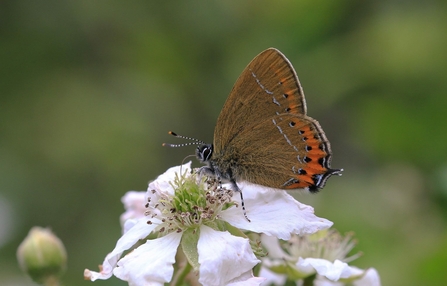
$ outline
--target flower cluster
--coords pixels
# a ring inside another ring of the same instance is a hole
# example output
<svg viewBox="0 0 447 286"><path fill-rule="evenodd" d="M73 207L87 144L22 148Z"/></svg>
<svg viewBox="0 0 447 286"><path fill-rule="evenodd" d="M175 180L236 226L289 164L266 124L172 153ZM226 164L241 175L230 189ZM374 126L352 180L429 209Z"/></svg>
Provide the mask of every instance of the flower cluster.
<svg viewBox="0 0 447 286"><path fill-rule="evenodd" d="M376 286L380 285L380 281L377 271L373 268L364 270L351 266L347 264L360 256L360 252L350 257L348 255L354 247L356 243L352 239L352 233L343 237L335 229L323 230L311 235L303 236L298 236L294 235L289 241L282 241L272 237L263 236L262 240L263 244L270 254L263 259L261 274L264 277L268 277L269 284L282 285L287 281L311 280L318 285L343 285L343 283L351 283L354 285L367 285Z"/></svg>
<svg viewBox="0 0 447 286"><path fill-rule="evenodd" d="M233 191L226 185L221 186L215 182L199 176L191 170L190 163L180 166L171 168L150 183L147 192L128 192L122 199L126 211L121 217L123 233L113 250L105 258L99 272L86 269L83 274L86 280L108 279L113 275L133 285L163 285L168 282L179 284L186 281L192 284L211 285L269 285L272 281L267 278L273 273L285 282L284 273L289 275L285 278L298 281L314 275L317 279L323 278L329 281L335 281L363 279L371 273L350 267L346 263L350 259L345 257L352 247L351 239L337 239L334 234L329 234L326 240L311 240L314 234L332 227L332 221L315 216L313 208L298 202L284 191L242 182L238 184L243 193L249 221L245 218L238 195L233 196ZM258 234L258 241L251 234ZM381 285L376 274L378 283L369 285ZM290 276L291 272L297 274Z"/></svg>

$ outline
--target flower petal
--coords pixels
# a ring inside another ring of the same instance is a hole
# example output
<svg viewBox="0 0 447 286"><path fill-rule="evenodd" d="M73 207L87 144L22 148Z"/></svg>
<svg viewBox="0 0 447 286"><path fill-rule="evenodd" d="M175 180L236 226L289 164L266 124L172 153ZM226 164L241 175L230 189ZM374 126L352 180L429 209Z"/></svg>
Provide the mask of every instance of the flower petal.
<svg viewBox="0 0 447 286"><path fill-rule="evenodd" d="M198 249L200 269L200 275L199 282L203 285L214 285L212 286L226 285L232 281L235 283L240 279L246 281L251 281L252 276L247 277L247 272L251 274L252 268L260 262L253 253L248 239L234 236L227 232L216 231L209 227L202 225L200 228L200 235L198 243Z"/></svg>
<svg viewBox="0 0 447 286"><path fill-rule="evenodd" d="M380 276L379 275L376 269L372 268L370 268L366 270L363 276L359 279L353 282L353 285L358 286L381 286Z"/></svg>
<svg viewBox="0 0 447 286"><path fill-rule="evenodd" d="M100 272L91 271L86 268L84 272L84 277L89 280L94 281L98 279L107 279L111 277L113 269L116 267L118 261L122 255L124 251L128 250L138 242L138 240L142 239L148 236L157 225L156 222L149 226L147 223L147 218L141 218L118 240L116 245L112 252L107 255L101 267ZM136 221L133 220L129 220L125 222L130 224Z"/></svg>
<svg viewBox="0 0 447 286"><path fill-rule="evenodd" d="M241 208L232 207L222 212L221 218L236 227L259 233L264 233L285 240L289 240L292 233L300 235L311 234L323 229L331 227L333 223L326 219L315 216L313 208L297 201L283 190L274 189L252 184L246 182L237 183L243 193L247 215L251 222L248 222L243 216ZM233 199L240 200L236 192Z"/></svg>
<svg viewBox="0 0 447 286"><path fill-rule="evenodd" d="M252 270L249 270L238 277L227 283L226 286L257 286L262 284L266 279L262 277L254 277L253 274Z"/></svg>
<svg viewBox="0 0 447 286"><path fill-rule="evenodd" d="M120 220L122 227L127 219L138 219L145 216L144 211L145 213L145 206L146 202L145 197L146 192L142 191L141 192L135 191L128 191L121 199L123 204L126 211L120 216Z"/></svg>
<svg viewBox="0 0 447 286"><path fill-rule="evenodd" d="M124 257L118 262L118 266L113 271L114 275L123 280L129 282L129 285L163 285L163 283L171 281L174 269L175 257L181 238L181 233L174 232L158 239L149 240L144 244L140 246Z"/></svg>
<svg viewBox="0 0 447 286"><path fill-rule="evenodd" d="M287 276L283 274L279 274L272 271L265 267L261 267L260 273L258 274L262 277L265 277L266 279L262 285L284 285L287 279Z"/></svg>
<svg viewBox="0 0 447 286"><path fill-rule="evenodd" d="M312 258L306 258L304 259L300 257L296 265L297 265L298 270L304 273L310 274L312 268L320 275L325 277L330 280L337 281L341 278L350 278L350 277L362 275L363 271L357 268L351 267L348 264L337 259L333 263L329 261L324 259Z"/></svg>
<svg viewBox="0 0 447 286"><path fill-rule="evenodd" d="M155 190L173 195L175 192L172 186L171 187L171 182L175 180L176 173L181 174L185 172L185 171L189 173L191 169L190 164L191 166L191 161L187 163L186 164L174 167L169 168L166 172L161 175L158 176L157 179L149 183L148 190L149 191Z"/></svg>
<svg viewBox="0 0 447 286"><path fill-rule="evenodd" d="M344 285L365 286L381 286L380 278L377 272L374 268L370 268L366 270L357 269L364 273L359 276L355 276L345 279L348 281L337 281L339 282L329 280L322 276L317 276L317 278L314 282L314 286L340 286ZM355 266L351 268L356 268Z"/></svg>
<svg viewBox="0 0 447 286"><path fill-rule="evenodd" d="M268 258L273 259L278 259L283 260L284 258L288 258L291 256L283 250L280 245L279 241L276 237L263 234L262 233L261 238L262 244L266 249L268 253Z"/></svg>

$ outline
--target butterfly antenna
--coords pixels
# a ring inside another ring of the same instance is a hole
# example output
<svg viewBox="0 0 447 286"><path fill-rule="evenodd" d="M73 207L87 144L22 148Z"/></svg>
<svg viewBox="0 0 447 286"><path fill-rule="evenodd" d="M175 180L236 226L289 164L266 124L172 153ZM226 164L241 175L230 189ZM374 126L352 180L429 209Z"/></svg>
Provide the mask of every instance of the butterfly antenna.
<svg viewBox="0 0 447 286"><path fill-rule="evenodd" d="M194 142L185 143L181 144L176 144L164 143L161 145L168 147L182 147L186 146L195 145L206 144L206 143L200 140L193 138L176 134L175 132L169 131L168 134L172 135L175 137L192 141Z"/></svg>

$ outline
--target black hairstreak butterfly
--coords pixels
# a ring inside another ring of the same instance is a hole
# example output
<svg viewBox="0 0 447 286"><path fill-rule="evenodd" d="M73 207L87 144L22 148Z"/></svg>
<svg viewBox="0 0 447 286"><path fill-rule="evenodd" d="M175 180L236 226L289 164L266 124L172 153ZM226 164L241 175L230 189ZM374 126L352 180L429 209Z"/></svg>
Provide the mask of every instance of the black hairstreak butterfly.
<svg viewBox="0 0 447 286"><path fill-rule="evenodd" d="M230 182L235 190L241 192L236 182L243 181L279 189L306 189L312 192L316 192L323 187L330 176L335 174L341 175L342 169L331 169L331 159L332 153L329 141L319 123L314 119L308 116L304 93L294 69L288 59L277 49L269 48L258 55L249 63L237 80L218 118L214 133L214 144L206 144L198 140L190 144L198 144L196 152L197 158L208 166L202 168L203 172L214 175L219 179ZM180 146L182 145L166 144L170 146ZM182 137L172 132L174 136Z"/></svg>

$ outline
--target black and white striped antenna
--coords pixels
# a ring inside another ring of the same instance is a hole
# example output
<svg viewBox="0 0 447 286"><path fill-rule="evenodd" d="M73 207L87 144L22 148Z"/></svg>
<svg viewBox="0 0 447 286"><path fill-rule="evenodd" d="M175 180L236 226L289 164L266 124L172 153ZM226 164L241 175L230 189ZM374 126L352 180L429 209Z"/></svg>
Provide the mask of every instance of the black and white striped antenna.
<svg viewBox="0 0 447 286"><path fill-rule="evenodd" d="M184 139L188 140L193 141L193 142L178 144L163 143L162 145L168 147L182 147L186 146L197 145L206 144L206 143L200 140L193 138L181 135L176 134L175 132L169 131L168 134L172 135L175 137Z"/></svg>

